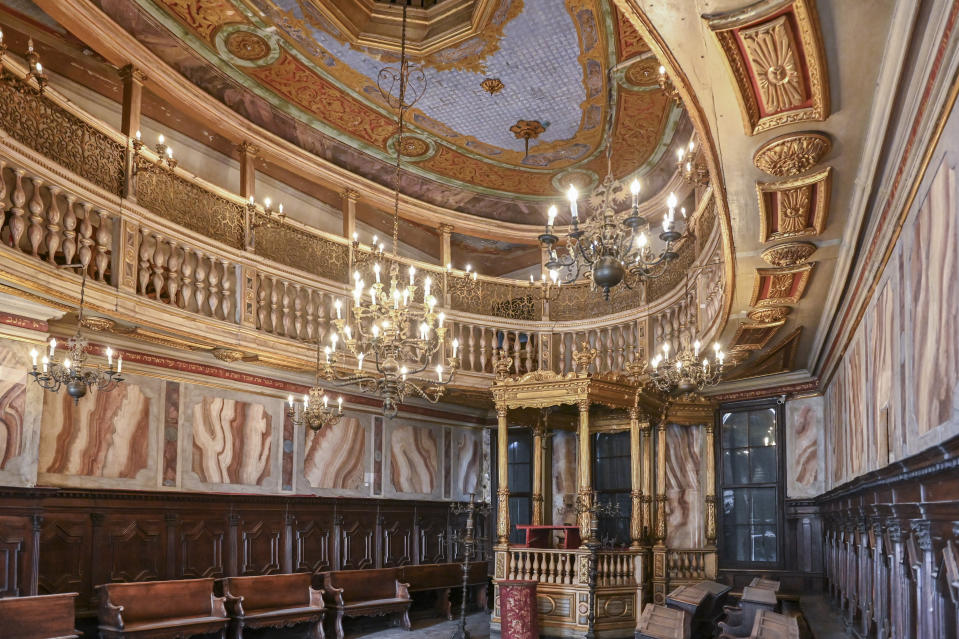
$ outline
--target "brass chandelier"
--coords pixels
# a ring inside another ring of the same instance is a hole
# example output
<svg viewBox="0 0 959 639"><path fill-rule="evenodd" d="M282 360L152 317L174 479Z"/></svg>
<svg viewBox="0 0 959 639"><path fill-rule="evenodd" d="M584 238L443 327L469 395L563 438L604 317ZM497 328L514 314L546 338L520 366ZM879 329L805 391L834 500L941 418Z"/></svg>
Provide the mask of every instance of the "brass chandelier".
<svg viewBox="0 0 959 639"><path fill-rule="evenodd" d="M324 348L323 377L340 385L357 385L362 391L382 397L384 415L392 419L407 397L420 397L432 403L438 402L451 382L458 366L458 339L447 345L444 313L437 308L437 299L432 293L432 279L428 276L421 279L412 265L401 276L398 258L398 219L401 155L405 113L423 94L426 82L424 72L406 59L406 6L404 2L400 59L399 66L383 68L378 75L378 85L383 98L398 111L394 181L393 242L391 256L384 258L382 248L371 255L373 281L368 286L358 269L353 271L353 305L345 309L339 300L334 305L336 315L329 345ZM356 361L353 370L343 370L342 359L347 352Z"/></svg>
<svg viewBox="0 0 959 639"><path fill-rule="evenodd" d="M292 393L288 398L287 414L291 419L295 426L305 426L311 430L318 431L327 426L335 426L340 420L343 414L342 407L343 398L339 397L335 408L330 405L326 390L319 385L319 380L321 376L320 357L321 348L320 341L317 339L317 348L315 382L307 394L303 396L302 403L295 402Z"/></svg>

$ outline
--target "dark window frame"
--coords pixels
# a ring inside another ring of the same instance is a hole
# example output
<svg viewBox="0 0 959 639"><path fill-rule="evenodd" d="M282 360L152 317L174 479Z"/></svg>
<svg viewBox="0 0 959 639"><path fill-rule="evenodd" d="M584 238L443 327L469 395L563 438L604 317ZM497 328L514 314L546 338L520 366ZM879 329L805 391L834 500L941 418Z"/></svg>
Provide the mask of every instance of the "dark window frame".
<svg viewBox="0 0 959 639"><path fill-rule="evenodd" d="M720 569L744 569L769 570L784 569L786 544L785 545L786 523L785 517L786 473L785 407L783 402L776 398L731 403L720 405L715 416L714 459L717 460L715 493L717 501L717 539L718 561ZM776 492L776 562L746 561L736 561L729 558L723 551L725 547L725 535L723 499L725 489L770 486L772 482L761 483L755 482L725 484L725 476L723 418L723 414L756 411L773 408L775 412L777 447L776 455L777 475L775 484Z"/></svg>
<svg viewBox="0 0 959 639"><path fill-rule="evenodd" d="M603 489L599 488L597 465L602 460L599 456L600 438L606 436L618 436L626 440L625 453L614 457L629 459L628 470L633 462L629 439L630 434L628 430L619 431L597 432L591 434L592 464L591 462L592 484L593 488L597 494L598 499L602 501L603 496L610 496L625 497L617 501L627 504L627 509L622 511L618 519L625 535L620 539L615 539L619 543L614 547L628 547L631 543L629 526L631 517L631 509L632 503L631 494L632 488L630 471L619 478L623 480L621 486L614 489ZM599 518L599 539L603 539L609 531L608 518Z"/></svg>
<svg viewBox="0 0 959 639"><path fill-rule="evenodd" d="M531 429L514 427L508 429L508 438L507 451L510 443L520 438L526 438L530 452L528 484L531 490L522 492L515 491L515 485L509 485L510 494L508 499L526 498L529 506L527 516L528 521L532 519L532 492L533 470L533 441ZM498 479L499 475L498 470L499 466L498 449L495 443L496 430L493 430L493 444L491 452L491 461L493 465L491 472L491 485L493 498L496 499L496 495L499 488ZM510 522L510 544L513 545L525 543L525 533L522 540L518 542L513 539L518 539L520 535L515 527L517 523L512 516ZM492 519L495 527L495 521L498 512L494 507ZM509 468L510 464L507 458L507 477L511 474Z"/></svg>

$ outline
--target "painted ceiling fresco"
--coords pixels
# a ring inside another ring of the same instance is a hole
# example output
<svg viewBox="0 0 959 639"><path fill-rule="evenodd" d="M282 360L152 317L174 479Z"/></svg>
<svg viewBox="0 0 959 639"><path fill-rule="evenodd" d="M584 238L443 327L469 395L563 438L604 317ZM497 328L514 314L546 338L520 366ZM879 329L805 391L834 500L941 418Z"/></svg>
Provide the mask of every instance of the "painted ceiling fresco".
<svg viewBox="0 0 959 639"><path fill-rule="evenodd" d="M688 132L688 120L656 84L657 61L631 25L605 0L493 0L489 21L476 33L415 60L427 74L427 90L408 115L407 133L399 146L405 158L402 188L407 194L441 206L515 222L541 223L547 203L557 199L570 183L587 190L599 182L606 171L605 142L611 128L613 173L617 178L640 175L646 195L657 191L671 174L670 150ZM319 0L99 0L102 8L187 77L249 119L312 152L371 179L390 185L396 140L396 114L383 100L375 79L382 68L398 62L396 51L360 46L328 19ZM522 120L539 122L544 130L528 144L509 129ZM488 77L498 79L504 88L492 95L481 86ZM607 76L612 66L614 114L609 113Z"/></svg>

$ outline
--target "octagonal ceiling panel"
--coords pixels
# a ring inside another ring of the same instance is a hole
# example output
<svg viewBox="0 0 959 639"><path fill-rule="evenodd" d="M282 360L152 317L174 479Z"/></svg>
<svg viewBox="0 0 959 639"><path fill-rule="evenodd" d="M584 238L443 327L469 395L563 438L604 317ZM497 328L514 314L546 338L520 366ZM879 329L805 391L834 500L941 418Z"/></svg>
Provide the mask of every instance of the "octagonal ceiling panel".
<svg viewBox="0 0 959 639"><path fill-rule="evenodd" d="M407 195L444 207L512 222L542 224L546 202L556 200L571 182L588 191L606 172L605 131L612 130L612 168L615 178L641 176L646 195L659 190L672 175L671 145L683 144L691 129L683 113L656 85L656 60L632 26L605 0L567 0L563 3L514 0L443 0L428 9L409 9L409 40L427 77L427 90L408 115L407 133L401 144L405 170L400 186ZM255 123L362 176L391 186L396 139L396 115L383 100L376 82L380 69L398 62L400 8L373 4L373 15L361 21L344 21L344 9L352 0L98 0L107 13L189 79ZM543 130L528 144L511 129L522 121L538 123ZM485 79L498 79L503 88L492 94L482 87ZM613 112L609 112L607 77L613 66Z"/></svg>

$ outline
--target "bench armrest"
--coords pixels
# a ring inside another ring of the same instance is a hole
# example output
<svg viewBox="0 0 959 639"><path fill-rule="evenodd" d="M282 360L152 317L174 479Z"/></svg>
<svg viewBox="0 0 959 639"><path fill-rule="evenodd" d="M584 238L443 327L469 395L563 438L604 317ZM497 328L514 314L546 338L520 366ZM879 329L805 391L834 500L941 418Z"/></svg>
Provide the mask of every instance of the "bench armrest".
<svg viewBox="0 0 959 639"><path fill-rule="evenodd" d="M342 594L344 589L333 586L329 575L328 573L324 575L324 594L331 599L335 605L341 606L345 605Z"/></svg>
<svg viewBox="0 0 959 639"><path fill-rule="evenodd" d="M409 587L409 583L404 583L397 580L396 583L396 597L404 599L410 599Z"/></svg>
<svg viewBox="0 0 959 639"><path fill-rule="evenodd" d="M211 593L211 616L216 617L226 618L228 617L225 606L226 597L218 597Z"/></svg>
<svg viewBox="0 0 959 639"><path fill-rule="evenodd" d="M325 608L323 597L323 592L315 589L310 586L309 589L309 605L312 607Z"/></svg>
<svg viewBox="0 0 959 639"><path fill-rule="evenodd" d="M104 592L100 600L99 609L100 623L108 625L118 629L124 629L124 622L122 618L123 606L114 605L108 601Z"/></svg>
<svg viewBox="0 0 959 639"><path fill-rule="evenodd" d="M242 603L244 600L244 596L234 596L228 592L224 592L225 605L231 616L240 617L246 616Z"/></svg>

